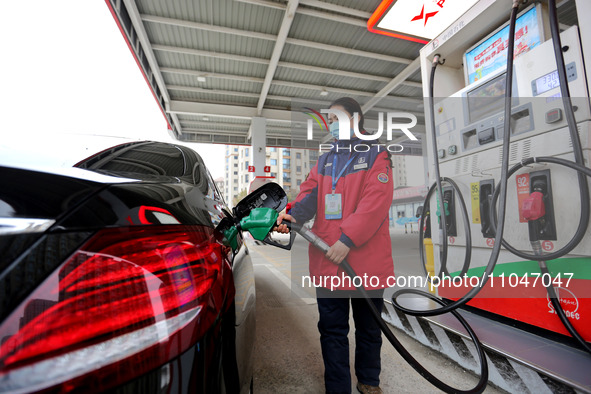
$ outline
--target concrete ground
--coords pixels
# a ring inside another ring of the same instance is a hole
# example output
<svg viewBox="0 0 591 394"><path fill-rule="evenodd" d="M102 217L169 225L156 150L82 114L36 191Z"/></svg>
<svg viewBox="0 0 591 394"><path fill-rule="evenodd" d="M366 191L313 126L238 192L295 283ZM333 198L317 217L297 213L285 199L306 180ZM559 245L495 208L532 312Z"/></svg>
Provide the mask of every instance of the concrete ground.
<svg viewBox="0 0 591 394"><path fill-rule="evenodd" d="M300 298L292 290L292 253L273 247L249 242L249 246L255 270L257 297L257 331L254 380L254 392L259 393L324 393L323 366L317 327L318 313L314 297ZM384 337L382 357L381 387L385 393L436 393L440 391L424 379L410 366L402 358ZM454 362L419 343L393 327L394 334L417 360L438 377L449 384L463 390L472 388L478 380L477 376L461 368ZM406 234L400 230L392 232L393 248L397 275L408 275L417 272L418 244L418 234ZM350 335L351 353L350 360L354 361L354 337L352 329ZM294 249L306 250L306 242L300 239ZM503 393L499 389L489 386L484 393ZM357 381L352 368L353 387ZM350 326L355 327L351 318Z"/></svg>

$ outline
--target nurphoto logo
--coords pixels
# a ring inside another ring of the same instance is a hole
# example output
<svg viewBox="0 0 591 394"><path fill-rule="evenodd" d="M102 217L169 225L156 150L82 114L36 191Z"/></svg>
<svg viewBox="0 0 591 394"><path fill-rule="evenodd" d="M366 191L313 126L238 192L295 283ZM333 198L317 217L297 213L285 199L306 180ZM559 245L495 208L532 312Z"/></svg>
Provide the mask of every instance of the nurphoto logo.
<svg viewBox="0 0 591 394"><path fill-rule="evenodd" d="M384 124L385 123L386 137L388 142L393 141L393 130L400 130L411 140L416 141L418 140L409 129L417 125L417 119L415 115L409 113L399 112L380 112L378 116L378 130L373 134L362 134L358 128L359 118L359 114L354 112L353 116L354 122L353 133L349 128L349 116L343 111L335 109L321 109L320 112L314 110L306 107L304 113L311 117L307 122L307 140L313 140L314 120L320 128L321 132L325 133L329 132L329 127L323 115L321 114L333 114L337 116L339 127L338 140L349 140L354 136L363 141L371 141L378 142L370 144L364 143L357 144L352 147L336 147L337 150L346 150L358 152L366 152L370 150L371 146L378 146L378 151L384 148L393 153L400 153L403 149L402 145L394 143L380 143L379 140L384 133ZM333 144L319 144L319 151L330 150L334 148ZM406 120L407 122L400 123L400 120ZM384 115L387 117L384 123Z"/></svg>

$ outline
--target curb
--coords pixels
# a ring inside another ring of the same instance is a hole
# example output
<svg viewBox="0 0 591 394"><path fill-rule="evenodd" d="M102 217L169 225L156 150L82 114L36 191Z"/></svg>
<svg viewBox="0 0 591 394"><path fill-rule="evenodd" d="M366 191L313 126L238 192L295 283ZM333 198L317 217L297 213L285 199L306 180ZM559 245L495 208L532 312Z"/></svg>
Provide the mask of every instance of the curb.
<svg viewBox="0 0 591 394"><path fill-rule="evenodd" d="M446 356L465 369L478 374L480 370L476 349L471 340L467 339L453 331L445 329L425 318L406 315L396 310L390 303L384 302L385 307L382 314L384 320L424 345ZM495 386L510 393L534 393L538 394L547 393L569 394L574 393L581 394L589 392L570 386L526 365L520 363L501 354L490 348L485 346L489 370L489 382Z"/></svg>

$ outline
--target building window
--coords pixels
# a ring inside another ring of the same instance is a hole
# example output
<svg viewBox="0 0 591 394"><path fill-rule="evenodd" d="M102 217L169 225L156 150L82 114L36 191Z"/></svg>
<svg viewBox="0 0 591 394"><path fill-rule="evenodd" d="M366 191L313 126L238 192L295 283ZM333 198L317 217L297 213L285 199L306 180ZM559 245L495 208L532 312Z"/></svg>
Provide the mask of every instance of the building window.
<svg viewBox="0 0 591 394"><path fill-rule="evenodd" d="M302 169L301 166L297 166L296 169L297 172L300 173L301 173Z"/></svg>
<svg viewBox="0 0 591 394"><path fill-rule="evenodd" d="M236 191L237 191L237 187L234 187L233 190Z"/></svg>
<svg viewBox="0 0 591 394"><path fill-rule="evenodd" d="M270 159L270 165L277 165L277 160L275 159Z"/></svg>
<svg viewBox="0 0 591 394"><path fill-rule="evenodd" d="M234 150L234 152L238 152L238 147L235 147Z"/></svg>
<svg viewBox="0 0 591 394"><path fill-rule="evenodd" d="M234 171L234 175L238 175L238 172L236 171Z"/></svg>
<svg viewBox="0 0 591 394"><path fill-rule="evenodd" d="M286 158L285 157L282 161L285 166L285 164L289 165L290 163L290 159Z"/></svg>
<svg viewBox="0 0 591 394"><path fill-rule="evenodd" d="M234 163L234 168L237 168L238 167L238 163Z"/></svg>
<svg viewBox="0 0 591 394"><path fill-rule="evenodd" d="M271 177L275 178L276 177L276 173L271 172L270 175Z"/></svg>
<svg viewBox="0 0 591 394"><path fill-rule="evenodd" d="M290 151L287 149L283 149L283 156L290 156Z"/></svg>
<svg viewBox="0 0 591 394"><path fill-rule="evenodd" d="M300 186L302 182L301 180L297 180L296 184L298 185L296 186Z"/></svg>
<svg viewBox="0 0 591 394"><path fill-rule="evenodd" d="M248 169L249 165L249 161L245 161L245 169Z"/></svg>
<svg viewBox="0 0 591 394"><path fill-rule="evenodd" d="M244 153L244 154L247 158L249 155L249 148L245 148Z"/></svg>
<svg viewBox="0 0 591 394"><path fill-rule="evenodd" d="M289 174L285 173L283 175L283 181L288 183L291 182L291 179Z"/></svg>
<svg viewBox="0 0 591 394"><path fill-rule="evenodd" d="M269 151L272 152L276 152L277 150L277 148L273 147L269 148Z"/></svg>
<svg viewBox="0 0 591 394"><path fill-rule="evenodd" d="M296 159L301 159L301 153L296 153Z"/></svg>
<svg viewBox="0 0 591 394"><path fill-rule="evenodd" d="M248 183L249 181L249 176L247 173L244 177L244 181Z"/></svg>

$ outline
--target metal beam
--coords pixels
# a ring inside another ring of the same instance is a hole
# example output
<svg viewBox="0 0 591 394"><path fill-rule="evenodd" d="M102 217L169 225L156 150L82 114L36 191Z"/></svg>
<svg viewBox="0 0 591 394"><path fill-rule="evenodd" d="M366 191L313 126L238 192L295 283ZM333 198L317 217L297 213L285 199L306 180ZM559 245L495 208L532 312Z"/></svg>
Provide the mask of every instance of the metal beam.
<svg viewBox="0 0 591 394"><path fill-rule="evenodd" d="M406 79L420 68L420 58L417 58L410 64L401 72L389 83L383 88L371 99L362 107L364 113L373 107Z"/></svg>
<svg viewBox="0 0 591 394"><path fill-rule="evenodd" d="M272 8L276 9L285 10L286 9L286 5L281 3L277 3L272 1L264 0L237 0L238 2L250 4Z"/></svg>
<svg viewBox="0 0 591 394"><path fill-rule="evenodd" d="M256 93L249 93L237 91L207 89L195 87L191 87L176 85L169 85L168 90L175 90L206 94L226 95L239 97L258 98L260 94ZM266 99L290 102L305 102L306 104L321 105L328 105L331 100L318 100L307 97L297 97L273 95L268 95ZM413 104L421 104L422 100L408 97L388 96L387 98L401 101ZM374 108L375 111L382 112L392 111L392 108L387 109L383 108ZM414 114L418 116L424 116L423 112L410 111L406 111ZM310 89L315 89L315 87L310 86Z"/></svg>
<svg viewBox="0 0 591 394"><path fill-rule="evenodd" d="M215 94L233 96L239 97L258 98L260 94L256 93L250 93L237 91L223 90L203 89L205 88L192 87L176 85L169 85L168 88L170 90L174 90L190 92L196 93L211 94Z"/></svg>
<svg viewBox="0 0 591 394"><path fill-rule="evenodd" d="M213 126L219 127L236 128L236 127L241 128L245 128L249 127L249 123L238 123L216 122L214 123L205 121L201 122L195 121L182 121L182 124L189 128L202 129L203 127L210 128Z"/></svg>
<svg viewBox="0 0 591 394"><path fill-rule="evenodd" d="M405 64L409 64L413 61L411 60L399 57L353 49L349 48L315 42L292 38L289 38L285 41L289 44L308 47L327 51L338 52L336 53L351 55L397 63Z"/></svg>
<svg viewBox="0 0 591 394"><path fill-rule="evenodd" d="M300 14L319 18L327 20L337 21L337 22L360 27L367 29L367 21L365 20L344 16L325 12L313 9L304 8L300 7L298 10L298 14Z"/></svg>
<svg viewBox="0 0 591 394"><path fill-rule="evenodd" d="M245 76L229 74L223 74L192 70L164 67L160 69L164 73L169 73L189 75L200 77L204 77L217 78L231 80L252 82L259 83L263 83L264 79L256 77Z"/></svg>
<svg viewBox="0 0 591 394"><path fill-rule="evenodd" d="M258 64L269 65L269 60L260 58L224 53L199 50L190 48L186 48L162 45L153 45L154 50L212 58L217 58L235 61L249 62ZM279 61L277 67L283 67L306 71L310 71L328 74L335 74L335 69L313 66L305 64ZM353 78L384 82L389 82L392 78L377 75L341 70L337 70L338 76L345 76ZM418 82L404 81L403 84L413 87L422 88L422 84Z"/></svg>
<svg viewBox="0 0 591 394"><path fill-rule="evenodd" d="M194 29L220 33L267 40L271 41L275 41L277 37L275 35L244 30L230 28L170 18L161 17L152 15L142 14L141 18L146 22L158 23L189 28ZM292 38L286 38L285 43L293 45L302 46L350 55L403 64L410 64L413 60L372 52L362 51L349 48Z"/></svg>
<svg viewBox="0 0 591 394"><path fill-rule="evenodd" d="M422 89L422 84L421 82L417 82L405 80L405 81L402 82L402 84L410 87L414 87L417 88Z"/></svg>
<svg viewBox="0 0 591 394"><path fill-rule="evenodd" d="M157 16L145 14L141 14L141 19L146 22L158 23L200 30L206 30L212 32L236 35L251 38L255 38L272 41L276 41L276 36L272 34L269 34L252 31L243 30L220 26L213 25L184 20ZM127 2L132 0L123 0Z"/></svg>
<svg viewBox="0 0 591 394"><path fill-rule="evenodd" d="M320 5L311 5L309 1L304 1L300 0L301 5L313 6L317 8L336 10L334 7L338 7L338 11L344 14L350 15L354 17L348 17L329 12L306 8L299 7L297 11L298 14L306 15L348 24L365 28L367 27L367 20L370 14L357 10L341 6L318 2ZM286 6L287 5L265 0L236 0L240 2L276 9L285 10Z"/></svg>
<svg viewBox="0 0 591 394"><path fill-rule="evenodd" d="M217 58L235 61L240 61L268 65L269 59L246 56L224 53L200 50L195 49L155 44L152 46L154 50L168 52L199 56L210 58Z"/></svg>
<svg viewBox="0 0 591 394"><path fill-rule="evenodd" d="M252 107L226 105L224 104L216 104L192 102L171 100L169 112L178 114L216 116L225 116L231 118L249 119L253 117L257 116L257 109ZM291 122L292 111L269 109L263 109L261 115L268 119L282 121L287 121Z"/></svg>
<svg viewBox="0 0 591 394"><path fill-rule="evenodd" d="M307 6L323 9L329 11L333 11L361 18L367 20L371 17L371 13L338 5L324 2L317 0L300 0L300 4Z"/></svg>
<svg viewBox="0 0 591 394"><path fill-rule="evenodd" d="M340 70L331 69L327 68L295 63L287 62L279 62L278 66L282 67L291 68L304 71L308 71L320 73L330 74L339 76L346 77L361 79L365 79L380 82L388 82L392 79L390 78L376 75Z"/></svg>
<svg viewBox="0 0 591 394"><path fill-rule="evenodd" d="M246 135L245 132L241 131L236 131L228 132L220 130L215 130L208 128L187 128L182 130L184 134L190 133L195 134L215 134L229 136L236 136L243 137Z"/></svg>
<svg viewBox="0 0 591 394"><path fill-rule="evenodd" d="M257 106L257 113L260 117L268 93L276 71L279 60L281 55L290 29L298 6L299 0L289 0L280 29L277 35L277 39L275 45L269 64Z"/></svg>
<svg viewBox="0 0 591 394"><path fill-rule="evenodd" d="M189 75L200 77L204 77L224 79L257 83L262 83L265 81L261 78L253 77L229 74L210 73L206 72L191 70L172 68L161 68L161 72ZM322 87L329 92L356 96L369 97L373 97L377 94L372 91L364 91L341 88L329 86ZM318 91L319 86L295 82L279 80L274 80L272 84L283 86ZM416 104L423 102L418 99L401 96L387 96L388 99L391 99ZM223 93L220 91L207 91L193 90L200 88L192 87L184 88L178 85L172 85L177 89L204 93L213 92Z"/></svg>
<svg viewBox="0 0 591 394"><path fill-rule="evenodd" d="M145 55L151 70L157 83L166 106L170 102L170 98L166 89L166 84L161 74L158 63L153 52L149 38L142 22L141 15L134 0L123 0L123 4L126 9L134 29L138 36L139 41L142 46ZM177 115L171 114L171 117L175 126L178 130L178 134L182 133L181 125L176 116Z"/></svg>

